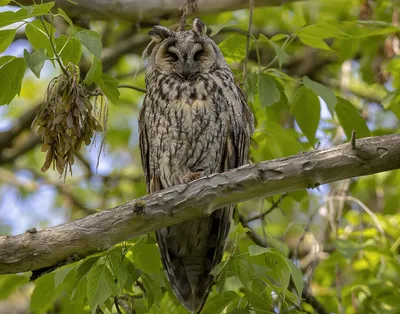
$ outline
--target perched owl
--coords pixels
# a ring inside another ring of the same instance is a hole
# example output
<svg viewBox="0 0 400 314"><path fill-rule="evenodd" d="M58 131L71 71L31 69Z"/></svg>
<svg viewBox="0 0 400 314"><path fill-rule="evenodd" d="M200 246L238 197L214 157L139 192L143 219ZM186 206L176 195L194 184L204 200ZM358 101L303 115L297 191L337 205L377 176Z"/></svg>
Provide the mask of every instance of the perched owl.
<svg viewBox="0 0 400 314"><path fill-rule="evenodd" d="M198 19L194 19L192 30L176 32L161 26L155 26L149 33L155 43L150 53L146 76L147 92L139 118L140 149L148 192L152 193L169 187L187 182L209 174L220 173L248 163L249 142L254 128L253 115L246 102L244 95L234 81L234 77L219 48L206 34L206 26ZM191 312L200 311L206 300L214 280L210 272L222 259L226 239L232 219L233 205L215 211L207 217L188 221L159 230L156 235L163 265L172 288L177 298Z"/></svg>

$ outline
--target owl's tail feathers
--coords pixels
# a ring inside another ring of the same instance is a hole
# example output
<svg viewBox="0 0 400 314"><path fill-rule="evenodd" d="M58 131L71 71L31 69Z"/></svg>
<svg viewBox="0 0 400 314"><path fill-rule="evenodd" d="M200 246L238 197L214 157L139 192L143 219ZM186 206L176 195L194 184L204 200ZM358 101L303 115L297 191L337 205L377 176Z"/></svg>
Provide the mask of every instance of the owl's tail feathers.
<svg viewBox="0 0 400 314"><path fill-rule="evenodd" d="M174 292L179 301L190 311L196 313L200 312L206 301L215 278L210 273L215 266L221 261L223 254L225 245L225 241L229 231L233 209L231 205L230 207L219 209L208 216L198 219L183 222L157 231L156 234L162 262L169 281Z"/></svg>
<svg viewBox="0 0 400 314"><path fill-rule="evenodd" d="M164 266L167 271L167 275L172 288L177 298L186 309L193 313L200 313L206 301L214 280L213 276L208 274L204 266L204 257L200 257L182 258L170 255L170 262L168 266Z"/></svg>

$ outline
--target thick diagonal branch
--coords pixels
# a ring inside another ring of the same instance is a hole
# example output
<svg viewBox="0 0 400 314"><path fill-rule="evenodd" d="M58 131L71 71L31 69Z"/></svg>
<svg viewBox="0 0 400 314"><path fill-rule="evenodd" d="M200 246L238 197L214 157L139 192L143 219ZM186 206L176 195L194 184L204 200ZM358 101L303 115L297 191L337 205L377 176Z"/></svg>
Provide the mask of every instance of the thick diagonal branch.
<svg viewBox="0 0 400 314"><path fill-rule="evenodd" d="M353 177L361 176L400 168L400 134L358 139L354 148L348 143L329 149L303 153L293 156L241 167L225 173L205 177L185 185L176 186L126 203L115 208L68 223L41 231L13 236L0 236L0 274L21 272L59 266L63 264L81 259L88 255L105 250L121 241L177 223L209 214L218 208L259 197L264 197L296 190L316 187L322 184Z"/></svg>

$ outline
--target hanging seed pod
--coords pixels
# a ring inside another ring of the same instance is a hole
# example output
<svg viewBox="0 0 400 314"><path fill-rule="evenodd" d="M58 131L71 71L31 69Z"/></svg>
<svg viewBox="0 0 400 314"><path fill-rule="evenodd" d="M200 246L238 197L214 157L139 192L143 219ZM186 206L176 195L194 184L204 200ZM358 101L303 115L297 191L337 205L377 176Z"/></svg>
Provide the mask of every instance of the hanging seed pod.
<svg viewBox="0 0 400 314"><path fill-rule="evenodd" d="M74 153L80 149L83 143L90 145L94 132L101 132L103 128L95 116L95 112L94 107L89 99L89 95L85 89L79 82L79 68L70 63L66 69L66 73L60 75L52 80L47 88L43 102L34 120L33 125L38 126L38 132L42 139L42 152L47 152L44 164L41 169L44 172L48 170L52 163L54 168L62 175L66 176L68 170L72 173L72 166L74 162ZM101 106L99 118L104 124L106 121L103 116L107 116L107 106Z"/></svg>

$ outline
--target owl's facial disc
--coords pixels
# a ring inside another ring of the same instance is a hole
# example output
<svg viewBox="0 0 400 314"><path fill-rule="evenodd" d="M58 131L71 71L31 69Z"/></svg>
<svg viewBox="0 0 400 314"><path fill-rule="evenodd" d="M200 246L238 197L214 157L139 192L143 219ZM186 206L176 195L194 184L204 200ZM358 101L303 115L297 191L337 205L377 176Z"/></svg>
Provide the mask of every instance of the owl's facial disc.
<svg viewBox="0 0 400 314"><path fill-rule="evenodd" d="M184 37L182 33L177 33L177 35L167 39L160 45L155 57L155 63L158 68L164 72L175 75L184 80L192 80L196 78L196 76L202 73L207 73L211 71L216 61L216 54L212 45L207 41L195 35L190 31L187 31Z"/></svg>

